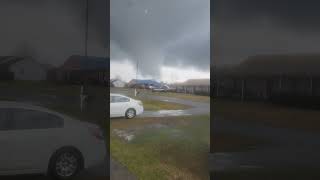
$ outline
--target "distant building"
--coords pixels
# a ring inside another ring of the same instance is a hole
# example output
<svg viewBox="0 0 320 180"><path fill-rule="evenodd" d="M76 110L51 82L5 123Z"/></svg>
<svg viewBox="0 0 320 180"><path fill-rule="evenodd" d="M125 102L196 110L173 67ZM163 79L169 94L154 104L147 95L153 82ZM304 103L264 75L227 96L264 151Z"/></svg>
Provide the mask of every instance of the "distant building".
<svg viewBox="0 0 320 180"><path fill-rule="evenodd" d="M176 92L192 94L205 95L210 95L210 79L190 79L182 83L178 83L171 85L176 88Z"/></svg>
<svg viewBox="0 0 320 180"><path fill-rule="evenodd" d="M118 79L111 79L110 82L110 87L118 87L122 88L126 86L126 82L123 81Z"/></svg>
<svg viewBox="0 0 320 180"><path fill-rule="evenodd" d="M109 68L109 60L108 58L98 57L88 56L90 57L75 55L73 55L66 60L63 65L59 67L57 74L58 79L72 83L81 83L82 81L86 81L90 83L97 84L107 84L109 80L109 76L108 72Z"/></svg>
<svg viewBox="0 0 320 180"><path fill-rule="evenodd" d="M293 95L296 97L300 96L311 97L320 97L320 55L260 55L251 57L239 64L232 67L218 69L215 73L215 82L216 86L214 96L219 97L225 97L238 98L243 100L250 99L256 99L267 100L276 97Z"/></svg>
<svg viewBox="0 0 320 180"><path fill-rule="evenodd" d="M3 56L1 57L0 58L0 68L1 80L32 80L34 81L47 80L48 71L53 67L46 65L42 64L35 60L31 57L27 57L7 56Z"/></svg>
<svg viewBox="0 0 320 180"><path fill-rule="evenodd" d="M128 87L133 88L148 88L150 86L157 87L155 88L160 88L162 87L162 83L158 82L154 80L143 80L137 79L133 79L128 83Z"/></svg>

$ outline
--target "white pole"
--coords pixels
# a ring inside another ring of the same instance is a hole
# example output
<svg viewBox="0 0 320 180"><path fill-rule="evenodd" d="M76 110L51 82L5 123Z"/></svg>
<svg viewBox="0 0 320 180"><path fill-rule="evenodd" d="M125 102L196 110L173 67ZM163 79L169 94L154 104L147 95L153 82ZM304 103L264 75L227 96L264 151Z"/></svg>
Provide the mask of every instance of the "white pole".
<svg viewBox="0 0 320 180"><path fill-rule="evenodd" d="M245 88L244 85L245 87L245 82L244 81L246 80L242 79L242 83L241 94L241 101L245 100L244 99L244 92Z"/></svg>
<svg viewBox="0 0 320 180"><path fill-rule="evenodd" d="M138 79L138 70L139 60L137 60L136 73L136 82ZM135 90L134 93L136 97L137 95L137 90L135 85Z"/></svg>

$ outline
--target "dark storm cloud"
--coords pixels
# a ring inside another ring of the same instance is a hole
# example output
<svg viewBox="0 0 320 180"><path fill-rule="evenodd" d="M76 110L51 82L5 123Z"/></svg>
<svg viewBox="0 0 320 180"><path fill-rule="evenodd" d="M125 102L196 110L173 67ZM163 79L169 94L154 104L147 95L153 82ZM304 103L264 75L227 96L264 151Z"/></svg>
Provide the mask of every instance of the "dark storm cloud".
<svg viewBox="0 0 320 180"><path fill-rule="evenodd" d="M5 0L0 2L0 20L1 24L0 33L1 44L0 55L31 55L41 62L49 63L57 65L61 64L69 56L75 54L84 55L85 19L85 12L86 0L80 0L30 0L26 1L22 0ZM106 2L99 0L89 0L89 46L88 51L89 55L102 56L106 56L107 52L108 40L107 35L108 33L106 13Z"/></svg>
<svg viewBox="0 0 320 180"><path fill-rule="evenodd" d="M179 64L185 66L192 66L204 70L208 70L209 62L209 18L209 0L186 0L182 1L176 0L124 0L120 1L116 0L111 0L111 60L117 60L128 59L135 62L139 59L140 69L144 75L151 75L155 76L159 75L160 70L159 66L164 65L175 65Z"/></svg>
<svg viewBox="0 0 320 180"><path fill-rule="evenodd" d="M238 63L249 56L260 54L279 54L302 53L315 53L319 52L318 48L320 44L319 38L320 26L318 22L320 18L320 12L318 9L320 2L313 0L306 1L290 0L245 0L241 1L235 0L215 0L213 6L213 32L214 39L213 42L213 52L212 50L213 60L216 65L223 64L229 64Z"/></svg>

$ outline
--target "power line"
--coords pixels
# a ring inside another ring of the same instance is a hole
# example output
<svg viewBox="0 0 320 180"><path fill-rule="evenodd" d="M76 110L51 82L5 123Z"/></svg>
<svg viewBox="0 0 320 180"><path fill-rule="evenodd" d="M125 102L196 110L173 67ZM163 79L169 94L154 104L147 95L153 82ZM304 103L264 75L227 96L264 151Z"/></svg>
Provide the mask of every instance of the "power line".
<svg viewBox="0 0 320 180"><path fill-rule="evenodd" d="M85 55L87 58L88 54L88 28L89 24L88 26L89 20L89 0L86 0L86 16L85 31Z"/></svg>

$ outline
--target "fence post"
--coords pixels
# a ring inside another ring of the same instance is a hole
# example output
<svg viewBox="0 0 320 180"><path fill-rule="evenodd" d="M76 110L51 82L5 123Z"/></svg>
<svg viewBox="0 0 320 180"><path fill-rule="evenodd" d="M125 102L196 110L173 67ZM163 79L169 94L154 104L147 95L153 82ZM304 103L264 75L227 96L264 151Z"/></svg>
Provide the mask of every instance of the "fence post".
<svg viewBox="0 0 320 180"><path fill-rule="evenodd" d="M310 93L312 97L313 95L313 77L311 75L310 80Z"/></svg>
<svg viewBox="0 0 320 180"><path fill-rule="evenodd" d="M244 99L244 97L245 93L244 95L245 91L245 81L246 80L242 79L241 92L241 101L245 100Z"/></svg>

